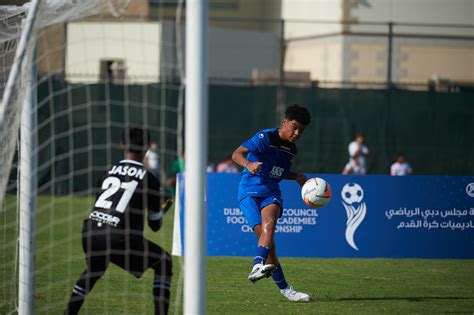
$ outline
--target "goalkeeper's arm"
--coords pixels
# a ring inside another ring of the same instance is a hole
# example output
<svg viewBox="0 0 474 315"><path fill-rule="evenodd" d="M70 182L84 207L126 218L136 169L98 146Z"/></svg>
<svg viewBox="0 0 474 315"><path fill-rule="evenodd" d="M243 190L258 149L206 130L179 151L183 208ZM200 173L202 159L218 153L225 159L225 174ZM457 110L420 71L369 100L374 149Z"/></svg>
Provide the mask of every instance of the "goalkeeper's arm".
<svg viewBox="0 0 474 315"><path fill-rule="evenodd" d="M159 180L152 175L147 177L146 188L147 186L147 204L148 214L147 218L149 227L154 231L158 231L162 225L162 218L165 213L169 210L172 204L172 199L171 195L167 194L165 190L161 189L161 184L160 186Z"/></svg>
<svg viewBox="0 0 474 315"><path fill-rule="evenodd" d="M162 224L162 217L163 213L162 211L156 212L149 211L147 219L148 219L148 224L151 229L156 232L157 231L161 228Z"/></svg>
<svg viewBox="0 0 474 315"><path fill-rule="evenodd" d="M160 205L160 209L158 211L154 211L149 208L148 213L148 224L150 228L154 231L158 231L161 228L162 224L162 220L163 214L165 214L170 208L173 202L173 200L171 196L163 193L160 199L162 201Z"/></svg>

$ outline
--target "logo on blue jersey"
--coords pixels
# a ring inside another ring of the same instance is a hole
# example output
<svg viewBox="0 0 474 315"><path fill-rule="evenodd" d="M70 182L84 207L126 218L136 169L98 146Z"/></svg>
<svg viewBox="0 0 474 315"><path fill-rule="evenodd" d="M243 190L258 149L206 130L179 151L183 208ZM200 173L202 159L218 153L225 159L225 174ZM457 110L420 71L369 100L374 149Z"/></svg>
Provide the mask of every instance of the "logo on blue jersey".
<svg viewBox="0 0 474 315"><path fill-rule="evenodd" d="M278 179L283 175L284 169L280 167L274 165L270 172L270 177L276 178Z"/></svg>

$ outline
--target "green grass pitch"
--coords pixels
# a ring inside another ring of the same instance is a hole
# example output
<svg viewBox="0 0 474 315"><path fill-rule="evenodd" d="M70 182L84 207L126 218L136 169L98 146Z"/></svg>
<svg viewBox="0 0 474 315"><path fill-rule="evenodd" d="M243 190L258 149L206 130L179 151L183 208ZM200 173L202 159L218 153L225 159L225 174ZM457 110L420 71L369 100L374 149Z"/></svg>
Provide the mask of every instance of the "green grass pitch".
<svg viewBox="0 0 474 315"><path fill-rule="evenodd" d="M253 260L249 257L209 257L207 261L207 294L206 309L208 314L283 314L354 313L358 314L375 313L474 313L474 260L402 259L317 259L281 258L287 281L297 289L310 294L313 300L308 303L293 303L284 299L271 279L265 279L253 284L246 279ZM85 268L85 264L80 243L81 221L86 217L93 199L67 196L54 198L42 196L38 199L37 236L35 309L37 314L59 314L63 312L76 279ZM111 264L106 274L98 283L84 304L81 314L153 314L151 290L153 272L149 271L139 280ZM12 240L14 228L8 222L14 222L16 213L2 210L0 218L0 231L4 241L0 254L1 260L0 281L5 282L0 287L0 315L14 309L14 292L16 288L11 273L11 259L14 255L14 246L3 246ZM182 314L183 286L182 259L174 256L174 273L170 311L171 314ZM167 213L163 229L157 233L146 230L147 237L171 251L173 213ZM256 244L247 244L250 248Z"/></svg>

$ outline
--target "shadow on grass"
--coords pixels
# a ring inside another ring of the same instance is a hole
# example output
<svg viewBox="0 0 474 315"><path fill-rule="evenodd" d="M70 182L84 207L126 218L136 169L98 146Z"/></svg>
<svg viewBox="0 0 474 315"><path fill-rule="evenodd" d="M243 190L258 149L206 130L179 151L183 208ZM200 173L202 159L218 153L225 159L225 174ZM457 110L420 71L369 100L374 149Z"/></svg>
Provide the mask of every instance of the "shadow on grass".
<svg viewBox="0 0 474 315"><path fill-rule="evenodd" d="M395 300L402 300L406 301L419 302L433 300L462 300L473 299L473 297L444 297L430 296L427 296L423 297L358 297L336 298L332 299L330 298L324 299L320 299L318 300L327 301L381 301L388 300L386 301Z"/></svg>

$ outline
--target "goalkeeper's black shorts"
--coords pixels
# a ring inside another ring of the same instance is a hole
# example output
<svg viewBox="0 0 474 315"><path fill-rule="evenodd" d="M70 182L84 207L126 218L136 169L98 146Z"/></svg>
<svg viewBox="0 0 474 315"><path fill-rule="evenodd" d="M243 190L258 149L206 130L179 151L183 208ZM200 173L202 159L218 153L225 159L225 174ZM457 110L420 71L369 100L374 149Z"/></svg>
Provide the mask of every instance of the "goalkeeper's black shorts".
<svg viewBox="0 0 474 315"><path fill-rule="evenodd" d="M82 244L88 267L92 272L104 272L110 262L129 272L138 278L150 267L155 267L163 261L169 259L169 254L161 247L145 238L139 233L135 234L122 232L104 225L100 228L93 222L85 219L82 234Z"/></svg>

